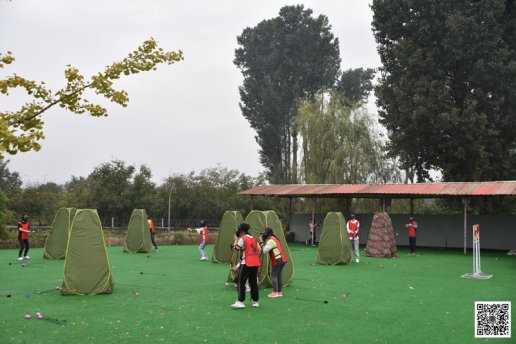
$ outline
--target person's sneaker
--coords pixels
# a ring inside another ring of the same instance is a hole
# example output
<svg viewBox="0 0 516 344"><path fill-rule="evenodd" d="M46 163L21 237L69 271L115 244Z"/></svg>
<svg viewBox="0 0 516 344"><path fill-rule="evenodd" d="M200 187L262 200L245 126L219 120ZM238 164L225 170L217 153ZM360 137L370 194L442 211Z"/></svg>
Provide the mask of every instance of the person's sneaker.
<svg viewBox="0 0 516 344"><path fill-rule="evenodd" d="M206 257L201 257L200 259L201 261L205 261L209 259Z"/></svg>
<svg viewBox="0 0 516 344"><path fill-rule="evenodd" d="M28 256L24 256L23 259L29 260L31 258Z"/></svg>
<svg viewBox="0 0 516 344"><path fill-rule="evenodd" d="M21 261L21 260L25 259L22 257L18 257L17 259Z"/></svg>
<svg viewBox="0 0 516 344"><path fill-rule="evenodd" d="M283 297L282 292L277 292L277 297L282 297L282 295Z"/></svg>
<svg viewBox="0 0 516 344"><path fill-rule="evenodd" d="M259 307L259 303L257 301L253 301L252 303L252 307L256 307L255 308Z"/></svg>
<svg viewBox="0 0 516 344"><path fill-rule="evenodd" d="M278 293L276 292L272 292L266 296L270 297L268 298L274 298L279 297Z"/></svg>
<svg viewBox="0 0 516 344"><path fill-rule="evenodd" d="M357 257L356 262L357 263L359 263L359 259Z"/></svg>
<svg viewBox="0 0 516 344"><path fill-rule="evenodd" d="M245 308L245 304L244 303L237 300L238 301L234 301L236 302L230 306L233 308L239 309L241 308Z"/></svg>

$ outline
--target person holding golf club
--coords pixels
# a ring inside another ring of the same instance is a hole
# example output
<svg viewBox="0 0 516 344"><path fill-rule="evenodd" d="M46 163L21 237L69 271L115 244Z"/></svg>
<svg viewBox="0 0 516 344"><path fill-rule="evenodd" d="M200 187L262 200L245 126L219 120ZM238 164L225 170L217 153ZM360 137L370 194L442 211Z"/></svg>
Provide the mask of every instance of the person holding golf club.
<svg viewBox="0 0 516 344"><path fill-rule="evenodd" d="M250 225L246 223L241 223L236 230L236 235L238 239L235 249L240 252L240 269L238 279L238 299L230 306L237 309L245 308L245 287L246 281L249 281L251 292L252 307L259 307L259 295L257 278L258 270L261 265L260 254L261 256L261 249L256 239L249 233Z"/></svg>
<svg viewBox="0 0 516 344"><path fill-rule="evenodd" d="M415 221L414 217L410 216L409 221L405 226L405 229L406 227L408 231L410 250L410 254L415 254L416 248L416 234L418 226L416 221Z"/></svg>
<svg viewBox="0 0 516 344"><path fill-rule="evenodd" d="M155 248L155 250L158 250L158 247L155 240L155 225L153 220L151 216L148 216L148 221L147 219L149 229L151 236L151 241Z"/></svg>
<svg viewBox="0 0 516 344"><path fill-rule="evenodd" d="M30 224L28 215L24 214L21 219L18 223L18 240L20 244L20 247L18 260L29 259L31 258L27 255L29 250L29 242ZM23 252L23 257L22 255Z"/></svg>
<svg viewBox="0 0 516 344"><path fill-rule="evenodd" d="M271 261L272 266L271 273L271 279L273 288L273 292L267 295L271 298L282 297L282 272L283 268L287 262L287 257L282 247L280 240L273 234L273 230L270 228L265 228L264 232L261 233L263 242L262 251L263 255L264 254L268 253Z"/></svg>
<svg viewBox="0 0 516 344"><path fill-rule="evenodd" d="M349 239L351 242L354 249L356 263L359 263L360 256L359 249L359 237L358 235L360 227L360 221L355 218L355 214L353 212L350 216L350 220L348 220L346 224L346 228L348 235Z"/></svg>
<svg viewBox="0 0 516 344"><path fill-rule="evenodd" d="M207 255L204 249L209 242L209 233L206 219L202 219L200 223L202 227L191 229L199 233L199 241L200 243L198 247L199 252L201 256L200 260L203 261L207 261L208 259Z"/></svg>

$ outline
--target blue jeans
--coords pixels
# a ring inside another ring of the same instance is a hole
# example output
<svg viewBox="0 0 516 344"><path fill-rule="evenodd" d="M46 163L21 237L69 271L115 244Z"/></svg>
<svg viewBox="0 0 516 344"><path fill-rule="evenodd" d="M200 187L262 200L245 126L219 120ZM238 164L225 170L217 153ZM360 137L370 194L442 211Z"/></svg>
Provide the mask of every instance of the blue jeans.
<svg viewBox="0 0 516 344"><path fill-rule="evenodd" d="M206 257L207 259L206 251L205 253L204 249L206 246L206 242L204 241L202 241L199 246L198 248L200 255L201 253L201 258Z"/></svg>
<svg viewBox="0 0 516 344"><path fill-rule="evenodd" d="M354 249L355 257L357 259L361 258L360 257L359 248L359 239L357 238L353 238L355 239L350 239L351 242Z"/></svg>
<svg viewBox="0 0 516 344"><path fill-rule="evenodd" d="M274 292L281 292L282 290L282 272L284 265L280 257L276 265L272 267L271 274L271 280Z"/></svg>

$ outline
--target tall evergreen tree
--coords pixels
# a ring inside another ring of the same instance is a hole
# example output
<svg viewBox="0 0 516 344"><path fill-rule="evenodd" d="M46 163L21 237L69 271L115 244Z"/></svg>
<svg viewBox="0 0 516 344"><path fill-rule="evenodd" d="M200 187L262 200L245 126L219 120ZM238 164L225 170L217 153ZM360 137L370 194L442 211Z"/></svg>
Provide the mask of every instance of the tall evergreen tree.
<svg viewBox="0 0 516 344"><path fill-rule="evenodd" d="M293 124L296 117L296 98L307 99L313 97L319 89L333 87L338 75L340 62L338 40L331 32L331 27L326 16L312 17L312 10L306 9L301 5L286 6L281 9L278 17L263 21L253 28L246 28L237 39L239 46L235 53L235 65L240 68L244 77L243 85L240 90L242 113L256 132L256 139L260 147L260 160L267 172L269 180L276 183L295 183L297 178L297 167L298 135Z"/></svg>
<svg viewBox="0 0 516 344"><path fill-rule="evenodd" d="M441 169L445 181L505 180L513 179L516 174L516 63L515 8L512 0L440 1L373 0L372 7L374 13L373 28L382 62L381 78L376 90L382 123L387 127L390 139L389 152L400 157L405 169L414 169L419 180L429 179L429 169Z"/></svg>

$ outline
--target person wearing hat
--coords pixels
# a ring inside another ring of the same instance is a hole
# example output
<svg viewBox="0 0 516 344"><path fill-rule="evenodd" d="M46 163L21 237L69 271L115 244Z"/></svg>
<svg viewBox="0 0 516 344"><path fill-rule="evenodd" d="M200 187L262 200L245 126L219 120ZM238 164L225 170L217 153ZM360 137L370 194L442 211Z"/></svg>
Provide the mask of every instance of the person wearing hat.
<svg viewBox="0 0 516 344"><path fill-rule="evenodd" d="M416 248L416 234L418 226L416 221L415 221L414 217L410 216L409 221L405 226L405 229L406 227L408 231L410 250L410 254L415 254Z"/></svg>
<svg viewBox="0 0 516 344"><path fill-rule="evenodd" d="M354 249L355 257L355 263L359 263L360 256L359 251L359 238L358 234L360 229L360 221L355 218L355 214L352 213L350 216L350 220L347 221L346 228L348 235L349 240L350 240Z"/></svg>
<svg viewBox="0 0 516 344"><path fill-rule="evenodd" d="M207 225L207 221L208 220L204 219L200 221L200 223L202 227L191 229L199 233L199 241L200 243L198 249L201 256L200 260L203 261L207 261L208 259L207 255L204 249L209 242L209 231Z"/></svg>
<svg viewBox="0 0 516 344"><path fill-rule="evenodd" d="M30 227L29 216L25 214L18 223L18 240L20 244L20 247L18 260L29 259L31 258L27 255L29 250L29 238L28 234L30 233ZM23 257L22 255L23 252Z"/></svg>
<svg viewBox="0 0 516 344"><path fill-rule="evenodd" d="M287 262L287 257L282 247L280 240L273 234L273 230L270 228L266 228L262 234L263 243L262 252L264 254L268 253L271 261L272 266L271 273L271 278L273 290L274 291L267 295L272 298L282 297L282 272L283 268Z"/></svg>
<svg viewBox="0 0 516 344"><path fill-rule="evenodd" d="M258 270L261 265L260 254L261 256L261 248L258 244L257 239L255 238L249 233L250 225L246 223L241 223L236 230L236 235L238 239L234 249L240 252L240 269L238 279L238 299L230 306L237 309L245 308L245 303L244 305L246 289L245 287L246 281L249 281L251 292L252 307L259 307L259 295L257 279Z"/></svg>

